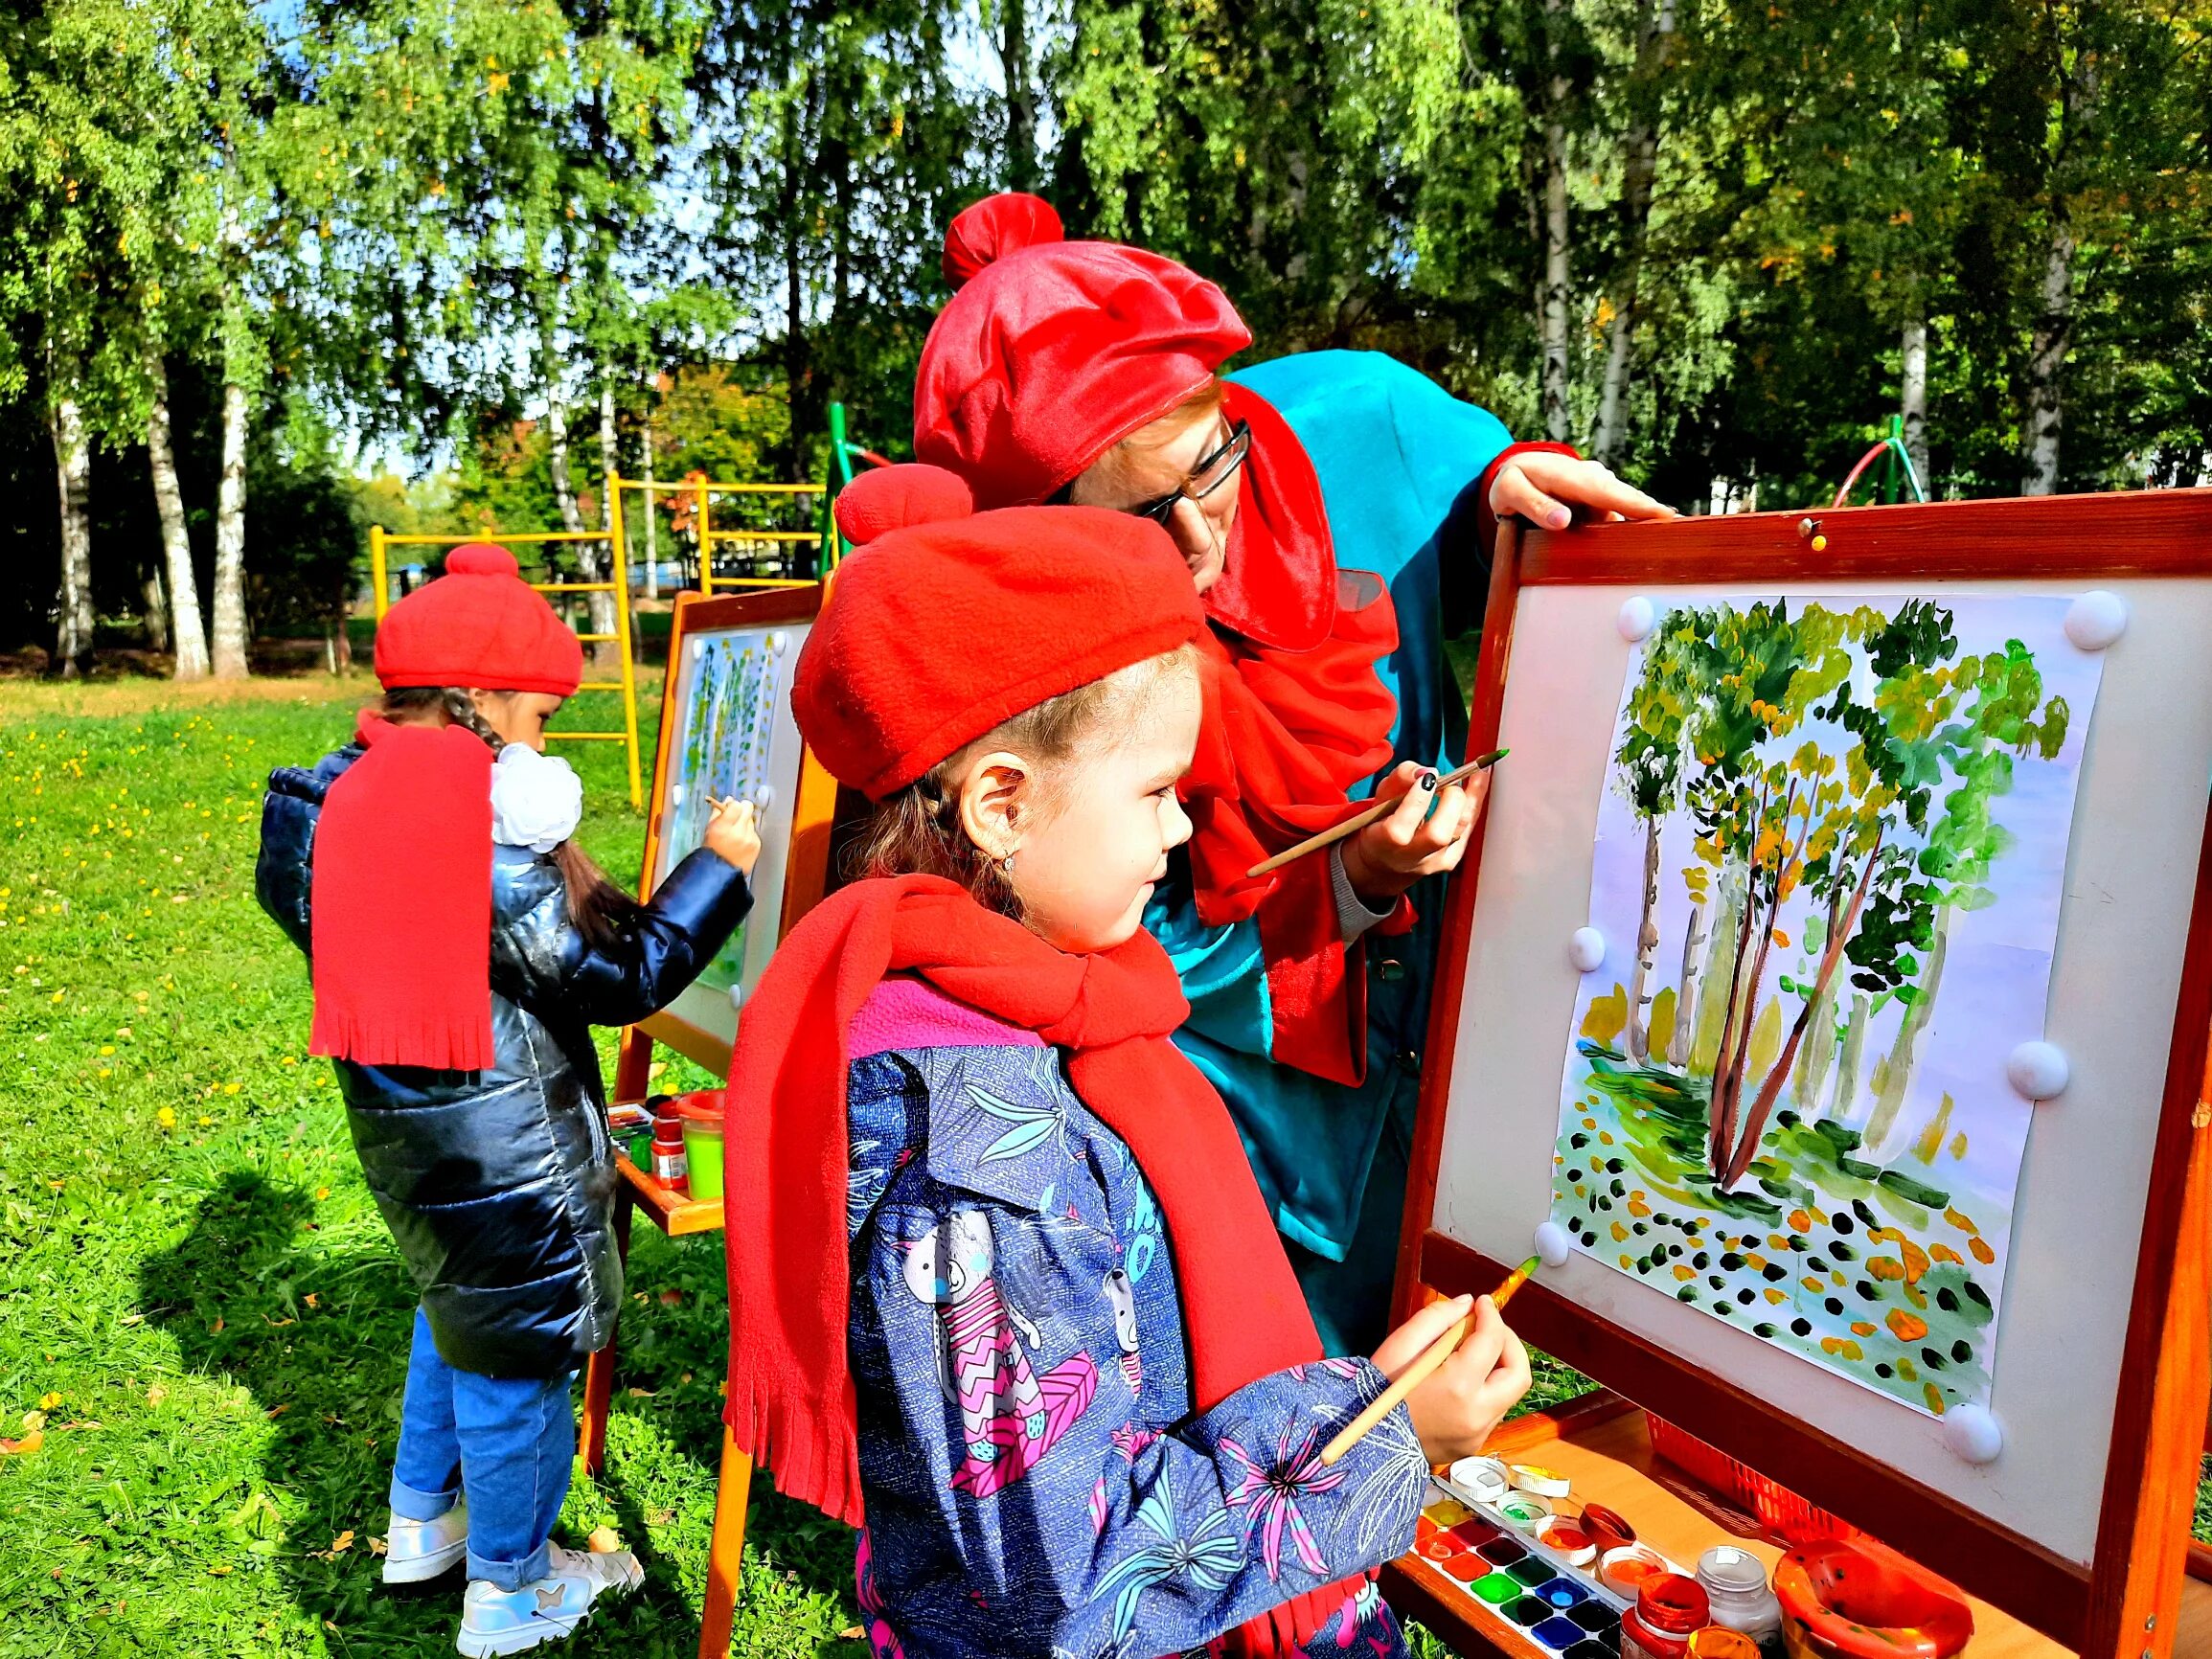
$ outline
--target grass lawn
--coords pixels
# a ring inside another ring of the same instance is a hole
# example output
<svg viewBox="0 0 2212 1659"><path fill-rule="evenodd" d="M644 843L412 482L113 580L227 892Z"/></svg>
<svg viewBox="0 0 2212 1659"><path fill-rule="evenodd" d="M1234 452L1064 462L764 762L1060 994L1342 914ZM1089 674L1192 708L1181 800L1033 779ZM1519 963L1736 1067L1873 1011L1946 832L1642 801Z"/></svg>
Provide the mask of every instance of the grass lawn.
<svg viewBox="0 0 2212 1659"><path fill-rule="evenodd" d="M408 1280L359 1176L327 1065L303 1055L310 1006L303 962L254 903L251 879L262 781L273 764L309 761L345 739L371 681L263 681L232 693L133 681L74 689L0 681L0 827L11 846L0 882L0 1433L26 1449L0 1455L0 1659L152 1653L387 1655L449 1653L460 1596L457 1577L430 1592L386 1593L376 1561L413 1302ZM639 1550L649 1581L559 1652L672 1657L695 1651L710 1520L725 1326L721 1249L713 1238L674 1243L638 1226L605 1482L578 1484L563 1521L572 1543L607 1525ZM763 1484L755 1488L735 1649L740 1654L856 1653L849 1535ZM643 822L627 808L619 746L593 742L568 750L587 781L586 845L619 876L637 869ZM1572 1391L1573 1374L1547 1368L1532 1403ZM580 728L611 725L609 708L569 716Z"/></svg>

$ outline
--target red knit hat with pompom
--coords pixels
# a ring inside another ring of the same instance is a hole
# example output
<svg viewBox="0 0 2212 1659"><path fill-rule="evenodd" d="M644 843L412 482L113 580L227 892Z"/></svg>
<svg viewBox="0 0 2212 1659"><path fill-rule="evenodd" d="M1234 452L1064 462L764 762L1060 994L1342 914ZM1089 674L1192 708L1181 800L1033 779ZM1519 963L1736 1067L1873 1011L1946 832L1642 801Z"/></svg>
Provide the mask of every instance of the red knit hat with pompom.
<svg viewBox="0 0 2212 1659"><path fill-rule="evenodd" d="M563 624L546 601L519 579L517 563L508 549L491 543L469 543L454 548L446 557L444 575L395 604L376 626L375 670L385 689L444 686L548 693L565 697L576 691L582 674L582 648L577 634Z"/></svg>
<svg viewBox="0 0 2212 1659"><path fill-rule="evenodd" d="M840 570L797 664L791 703L807 744L836 778L879 801L1017 713L1197 638L1204 622L1187 566L1161 527L1141 517L1087 508L1040 506L912 523L882 534ZM941 483L912 476L930 468L887 468L876 489L910 502L944 506L950 497Z"/></svg>
<svg viewBox="0 0 2212 1659"><path fill-rule="evenodd" d="M959 473L985 509L1043 501L1115 444L1203 386L1225 359L1249 345L1251 336L1221 289L1171 259L1111 242L1061 240L1060 221L1048 204L1032 195L1009 193L975 202L955 219L946 240L945 272L959 289L933 325L923 353L915 393L916 457Z"/></svg>
<svg viewBox="0 0 2212 1659"><path fill-rule="evenodd" d="M856 547L865 546L892 531L918 524L969 517L974 511L973 497L967 485L955 474L932 466L903 465L874 468L857 475L836 494L833 511L839 534Z"/></svg>

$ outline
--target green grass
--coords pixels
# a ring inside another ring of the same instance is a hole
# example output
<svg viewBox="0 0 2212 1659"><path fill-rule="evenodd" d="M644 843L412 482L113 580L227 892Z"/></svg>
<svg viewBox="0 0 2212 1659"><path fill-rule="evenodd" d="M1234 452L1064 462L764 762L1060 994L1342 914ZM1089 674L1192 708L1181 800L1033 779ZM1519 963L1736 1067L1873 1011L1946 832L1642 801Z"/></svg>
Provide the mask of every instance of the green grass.
<svg viewBox="0 0 2212 1659"><path fill-rule="evenodd" d="M303 963L252 900L262 780L273 764L309 761L344 739L371 683L320 678L184 693L153 681L71 689L0 682L0 828L11 845L0 889L0 1435L23 1440L42 1413L37 1450L0 1457L0 1659L140 1653L391 1655L449 1653L459 1585L408 1594L383 1591L372 1544L381 1532L413 1300L406 1275L359 1176L327 1065L303 1054L310 1008ZM571 1543L611 1524L646 1561L648 1587L589 1625L566 1652L654 1656L694 1652L709 1536L726 1323L718 1241L671 1241L638 1227L605 1480L578 1483L562 1523ZM755 1489L734 1651L743 1655L856 1654L848 1534L762 1485ZM587 781L586 846L625 880L637 869L643 824L628 808L618 745L568 749ZM1540 1359L1532 1408L1579 1391L1576 1375ZM610 726L610 706L574 711L578 727Z"/></svg>

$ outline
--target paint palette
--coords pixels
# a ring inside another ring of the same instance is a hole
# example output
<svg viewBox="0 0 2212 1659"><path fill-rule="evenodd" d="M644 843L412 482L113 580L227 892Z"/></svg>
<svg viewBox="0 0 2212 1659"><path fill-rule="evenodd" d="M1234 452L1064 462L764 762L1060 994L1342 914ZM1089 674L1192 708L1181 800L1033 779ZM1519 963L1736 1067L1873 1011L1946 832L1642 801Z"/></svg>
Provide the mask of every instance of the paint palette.
<svg viewBox="0 0 2212 1659"><path fill-rule="evenodd" d="M1487 1506L1471 1507L1441 1489L1417 1522L1416 1552L1539 1648L1566 1659L1619 1659L1621 1606L1590 1579L1546 1556Z"/></svg>

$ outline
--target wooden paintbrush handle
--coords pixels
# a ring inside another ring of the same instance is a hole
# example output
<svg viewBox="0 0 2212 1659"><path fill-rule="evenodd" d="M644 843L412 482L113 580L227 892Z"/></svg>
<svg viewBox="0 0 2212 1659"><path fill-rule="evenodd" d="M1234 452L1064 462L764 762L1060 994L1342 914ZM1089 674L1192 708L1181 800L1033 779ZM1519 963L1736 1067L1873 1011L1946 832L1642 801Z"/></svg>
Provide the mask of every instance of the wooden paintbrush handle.
<svg viewBox="0 0 2212 1659"><path fill-rule="evenodd" d="M1339 824L1309 837L1254 866L1247 873L1247 879L1258 879L1313 852L1334 844L1354 834L1394 811L1403 797L1400 796L1376 803ZM1466 782L1469 778L1494 764L1506 751L1500 749L1471 761L1438 779L1437 790Z"/></svg>
<svg viewBox="0 0 2212 1659"><path fill-rule="evenodd" d="M1333 1466L1370 1431L1443 1366L1473 1329L1474 1315L1471 1313L1453 1325L1396 1378L1387 1389L1333 1438L1323 1449L1320 1459L1322 1466Z"/></svg>

